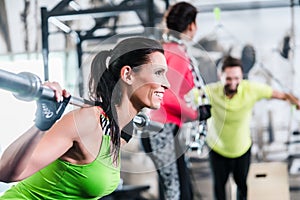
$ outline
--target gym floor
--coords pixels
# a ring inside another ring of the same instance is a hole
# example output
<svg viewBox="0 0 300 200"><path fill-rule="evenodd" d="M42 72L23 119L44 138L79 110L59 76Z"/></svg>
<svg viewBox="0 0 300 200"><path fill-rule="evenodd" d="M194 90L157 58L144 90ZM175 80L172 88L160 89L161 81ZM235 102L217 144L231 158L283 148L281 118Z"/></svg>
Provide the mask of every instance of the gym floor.
<svg viewBox="0 0 300 200"><path fill-rule="evenodd" d="M151 187L142 193L142 196L149 200L158 200L158 191L157 176L152 161L144 154L139 145L139 141L134 139L133 140L130 146L128 144L128 149L123 149L122 165L123 169L121 176L124 180L124 185L137 185L142 186L148 185ZM207 151L204 147L203 153L199 156L196 151L188 152L186 153L191 171L192 179L194 188L195 200L213 200L212 179L207 155ZM289 193L290 199L284 199L279 196L277 200L296 200L300 199L300 168L298 168L298 172L291 173L291 167L286 160L279 160L278 156L276 161L275 155L272 160L263 160L256 154L258 153L254 151L252 155L252 163L262 163L277 162L282 163L287 167L288 171L285 171L288 176L288 185L284 185ZM236 200L235 195L236 186L231 176L227 184L227 200ZM269 199L264 197L263 200ZM276 183L276 181L272 181L272 183ZM277 175L281 176L280 172L278 174ZM281 192L277 191L274 192Z"/></svg>
<svg viewBox="0 0 300 200"><path fill-rule="evenodd" d="M194 159L192 159L191 165L193 181L194 185L195 197L196 200L211 200L213 199L212 188L212 179L208 160L206 158L202 159L196 158L194 156ZM300 173L292 174L288 172L288 181L289 185L288 187L289 189L290 200L296 200L300 199ZM236 200L235 193L235 186L232 177L230 177L228 182L227 183L227 199L230 200ZM252 159L252 163L262 163L257 158L255 154ZM277 198L281 198L277 200L286 200L279 197ZM265 200L268 198L265 198L261 200ZM278 162L276 161L271 161L274 162ZM258 200L260 199L256 199L254 200Z"/></svg>

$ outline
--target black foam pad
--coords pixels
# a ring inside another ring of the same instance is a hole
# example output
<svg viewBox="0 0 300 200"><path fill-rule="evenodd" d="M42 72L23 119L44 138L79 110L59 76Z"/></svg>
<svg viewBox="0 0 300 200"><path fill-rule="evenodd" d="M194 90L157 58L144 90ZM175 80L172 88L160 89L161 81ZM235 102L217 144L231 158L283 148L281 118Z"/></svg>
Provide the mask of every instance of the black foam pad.
<svg viewBox="0 0 300 200"><path fill-rule="evenodd" d="M242 50L241 61L243 66L244 74L245 78L247 78L249 72L255 63L256 61L256 54L255 50L253 46L249 44L248 44L244 46Z"/></svg>

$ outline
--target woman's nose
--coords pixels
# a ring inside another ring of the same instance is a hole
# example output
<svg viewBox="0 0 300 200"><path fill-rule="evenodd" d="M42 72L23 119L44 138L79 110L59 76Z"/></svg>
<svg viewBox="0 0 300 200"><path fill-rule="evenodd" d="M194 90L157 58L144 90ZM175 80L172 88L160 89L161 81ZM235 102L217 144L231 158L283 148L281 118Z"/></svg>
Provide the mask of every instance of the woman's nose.
<svg viewBox="0 0 300 200"><path fill-rule="evenodd" d="M165 75L163 82L162 81L162 86L166 88L166 89L170 88L170 84L166 76Z"/></svg>

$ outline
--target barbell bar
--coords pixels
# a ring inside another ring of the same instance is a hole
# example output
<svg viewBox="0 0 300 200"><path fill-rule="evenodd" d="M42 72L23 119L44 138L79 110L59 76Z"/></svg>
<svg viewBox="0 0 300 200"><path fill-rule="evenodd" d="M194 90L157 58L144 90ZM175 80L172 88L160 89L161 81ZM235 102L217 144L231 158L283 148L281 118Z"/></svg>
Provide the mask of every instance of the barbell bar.
<svg viewBox="0 0 300 200"><path fill-rule="evenodd" d="M54 91L47 87L43 86L40 78L36 75L32 73L28 72L22 72L17 74L0 69L0 88L8 91L12 92L14 96L18 99L25 101L30 101L37 100L41 98L45 98L51 100L55 100L55 95ZM141 112L134 117L133 121L135 125L138 129L145 129L153 131L158 131L163 128L163 124L157 122L151 121L147 115ZM87 107L94 106L95 102L80 97L76 97L71 95L71 98L69 102L72 105L80 107Z"/></svg>

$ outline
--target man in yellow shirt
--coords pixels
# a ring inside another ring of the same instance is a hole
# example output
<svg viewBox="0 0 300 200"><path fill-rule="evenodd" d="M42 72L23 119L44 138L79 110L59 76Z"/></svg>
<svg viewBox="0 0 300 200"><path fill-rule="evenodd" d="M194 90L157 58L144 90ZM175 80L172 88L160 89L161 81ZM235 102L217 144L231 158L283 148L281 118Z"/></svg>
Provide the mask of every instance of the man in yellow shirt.
<svg viewBox="0 0 300 200"><path fill-rule="evenodd" d="M210 84L206 86L206 91L209 97L212 107L211 111L212 117L209 122L207 138L207 143L211 150L209 154L210 162L213 175L214 187L214 193L215 199L220 200L226 199L225 187L229 174L232 173L237 186L237 199L247 199L247 186L246 181L250 163L252 141L250 133L250 123L253 107L258 100L274 98L276 99L287 100L296 105L299 110L300 104L298 99L289 94L274 90L269 86L265 84L252 82L247 80L243 80L243 70L241 60L228 56L224 60L221 72L220 82Z"/></svg>

